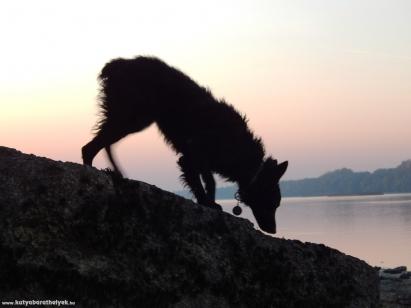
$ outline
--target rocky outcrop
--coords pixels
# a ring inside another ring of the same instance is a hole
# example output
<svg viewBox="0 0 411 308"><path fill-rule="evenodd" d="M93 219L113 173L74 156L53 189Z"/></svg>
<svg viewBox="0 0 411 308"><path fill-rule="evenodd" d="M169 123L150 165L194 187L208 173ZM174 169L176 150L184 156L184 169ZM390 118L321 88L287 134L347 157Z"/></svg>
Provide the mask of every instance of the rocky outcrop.
<svg viewBox="0 0 411 308"><path fill-rule="evenodd" d="M66 300L76 302L76 307L302 307L376 307L379 301L377 272L364 262L325 246L275 238L255 230L249 221L215 210L209 209L145 183L117 178L111 174L77 164L59 162L24 154L12 149L0 147L0 300L7 301L30 299L39 300Z"/></svg>
<svg viewBox="0 0 411 308"><path fill-rule="evenodd" d="M381 295L381 307L386 308L400 308L411 307L411 272L406 270L408 269L404 266L394 268L390 269L380 269L379 273L381 281L380 287Z"/></svg>

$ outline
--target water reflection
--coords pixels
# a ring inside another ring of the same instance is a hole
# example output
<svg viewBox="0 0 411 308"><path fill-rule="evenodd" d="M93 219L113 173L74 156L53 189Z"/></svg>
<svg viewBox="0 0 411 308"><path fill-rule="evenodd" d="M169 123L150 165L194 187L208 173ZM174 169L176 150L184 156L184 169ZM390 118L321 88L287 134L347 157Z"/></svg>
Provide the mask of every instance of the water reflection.
<svg viewBox="0 0 411 308"><path fill-rule="evenodd" d="M390 267L400 265L406 265L411 268L411 194L389 194L391 195L365 196L323 197L297 198L283 198L281 207L277 210L277 237L281 237L309 242L322 243L346 253L362 259L373 265ZM231 212L232 206L235 205L235 200L220 201L226 211ZM257 225L249 208L243 208L242 217L247 218Z"/></svg>

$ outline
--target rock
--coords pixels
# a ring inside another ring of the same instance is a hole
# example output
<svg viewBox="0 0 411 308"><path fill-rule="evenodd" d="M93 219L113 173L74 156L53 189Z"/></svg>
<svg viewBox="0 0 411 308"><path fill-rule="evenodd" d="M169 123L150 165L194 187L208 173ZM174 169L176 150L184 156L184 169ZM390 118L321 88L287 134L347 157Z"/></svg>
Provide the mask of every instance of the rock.
<svg viewBox="0 0 411 308"><path fill-rule="evenodd" d="M402 273L394 274L385 273L384 271L380 271L379 274L380 279L391 279L391 280L395 279L399 279Z"/></svg>
<svg viewBox="0 0 411 308"><path fill-rule="evenodd" d="M406 272L407 268L404 266L394 268L390 269L381 269L380 272L380 295L382 307L387 308L394 308L411 307L411 272Z"/></svg>
<svg viewBox="0 0 411 308"><path fill-rule="evenodd" d="M398 266L400 267L396 267L391 269L385 269L384 268L383 273L392 274L401 274L403 272L407 271L407 267L405 266Z"/></svg>
<svg viewBox="0 0 411 308"><path fill-rule="evenodd" d="M411 277L411 272L407 271L409 272L404 272L400 274L399 278L402 279L410 279Z"/></svg>
<svg viewBox="0 0 411 308"><path fill-rule="evenodd" d="M58 299L76 302L76 307L304 307L377 307L379 299L379 282L377 272L363 261L322 245L275 238L255 230L250 222L217 210L209 209L145 183L117 178L109 173L72 163L64 163L21 153L12 149L0 147L0 296L2 301L21 299L53 300Z"/></svg>
<svg viewBox="0 0 411 308"><path fill-rule="evenodd" d="M411 306L411 279L398 279L394 280L381 280L381 286L380 284L381 292L381 306L385 308L403 308Z"/></svg>

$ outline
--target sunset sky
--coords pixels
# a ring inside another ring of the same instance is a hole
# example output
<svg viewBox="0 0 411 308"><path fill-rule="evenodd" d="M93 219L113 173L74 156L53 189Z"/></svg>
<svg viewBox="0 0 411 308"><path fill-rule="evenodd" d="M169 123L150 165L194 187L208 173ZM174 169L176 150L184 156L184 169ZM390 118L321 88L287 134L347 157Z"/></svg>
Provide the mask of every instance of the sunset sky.
<svg viewBox="0 0 411 308"><path fill-rule="evenodd" d="M98 118L96 99L98 87L96 77L103 65L112 58L140 55L153 55L182 70L200 84L209 87L216 97L224 98L248 116L252 128L264 141L267 153L281 161L288 160L291 164L284 178L291 179L318 176L327 171L343 167L372 171L380 167L392 167L411 157L411 0L336 0L164 1L15 1L0 2L0 145L58 160L81 162L80 148L92 138L92 128ZM144 132L129 136L114 149L127 177L145 181L170 190L181 189L175 155L164 143L156 128L152 126ZM95 159L95 166L102 168L109 166L103 153Z"/></svg>

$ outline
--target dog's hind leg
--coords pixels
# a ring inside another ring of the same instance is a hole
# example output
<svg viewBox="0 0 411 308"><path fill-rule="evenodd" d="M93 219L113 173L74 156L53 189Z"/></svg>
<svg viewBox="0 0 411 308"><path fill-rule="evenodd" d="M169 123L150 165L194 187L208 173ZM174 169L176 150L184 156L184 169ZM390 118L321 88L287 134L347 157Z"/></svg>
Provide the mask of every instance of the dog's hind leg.
<svg viewBox="0 0 411 308"><path fill-rule="evenodd" d="M111 149L111 145L107 145L109 146L105 146L105 150L109 159L109 160L113 167L115 172L116 172L120 175L122 175L122 173L115 160L112 153Z"/></svg>
<svg viewBox="0 0 411 308"><path fill-rule="evenodd" d="M83 164L91 166L94 158L101 149L110 147L114 143L126 136L129 133L122 130L111 129L110 127L103 127L97 134L89 143L82 147L82 152ZM112 159L112 155L108 155L110 160ZM113 166L116 168L116 165Z"/></svg>
<svg viewBox="0 0 411 308"><path fill-rule="evenodd" d="M200 173L191 160L185 156L181 156L179 160L178 159L178 164L182 172L182 176L181 176L184 181L189 187L194 195L198 203L205 206L217 209L222 210L221 206L210 200L205 191L201 182Z"/></svg>
<svg viewBox="0 0 411 308"><path fill-rule="evenodd" d="M91 166L94 158L101 149L105 148L109 159L115 171L121 175L121 173L115 161L111 152L111 145L115 143L126 136L131 133L138 132L149 126L153 121L150 117L144 116L134 117L132 124L130 121L119 119L115 120L111 119L103 124L100 130L94 138L82 148L82 152L83 164Z"/></svg>

